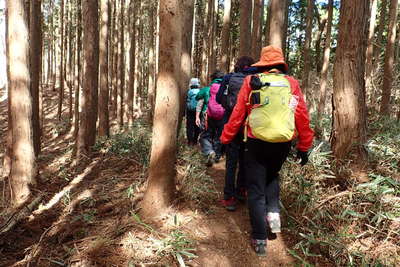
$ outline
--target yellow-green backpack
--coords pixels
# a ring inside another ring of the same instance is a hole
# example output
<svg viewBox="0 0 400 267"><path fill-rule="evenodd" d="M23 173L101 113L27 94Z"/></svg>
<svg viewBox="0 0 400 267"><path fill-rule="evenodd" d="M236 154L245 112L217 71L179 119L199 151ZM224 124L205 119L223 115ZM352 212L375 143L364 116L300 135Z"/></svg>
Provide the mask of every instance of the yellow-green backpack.
<svg viewBox="0 0 400 267"><path fill-rule="evenodd" d="M247 119L247 124L250 126L253 136L261 140L274 143L287 142L293 139L296 133L295 130L295 110L299 101L293 94L288 80L284 74L273 73L263 74L257 74L262 84L261 88L257 90L252 90L249 96L249 105L251 105L251 110Z"/></svg>

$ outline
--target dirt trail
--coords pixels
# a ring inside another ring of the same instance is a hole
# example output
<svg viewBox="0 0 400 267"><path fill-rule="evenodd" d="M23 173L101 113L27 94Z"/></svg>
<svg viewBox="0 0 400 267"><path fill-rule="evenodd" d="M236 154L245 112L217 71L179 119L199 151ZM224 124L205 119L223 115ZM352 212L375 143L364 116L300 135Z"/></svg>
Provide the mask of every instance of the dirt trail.
<svg viewBox="0 0 400 267"><path fill-rule="evenodd" d="M208 216L198 231L202 232L211 238L201 241L197 249L197 255L200 257L195 260L194 266L276 266L293 266L294 262L293 258L288 254L285 239L285 229L283 229L283 233L279 234L276 240L267 240L267 257L258 257L253 251L250 245L250 233L251 231L247 206L243 203L239 204L236 211L232 212L228 211L218 203L215 203L215 213ZM219 194L219 199L222 198L223 187L224 183L225 161L222 161L209 169L209 173L215 180Z"/></svg>

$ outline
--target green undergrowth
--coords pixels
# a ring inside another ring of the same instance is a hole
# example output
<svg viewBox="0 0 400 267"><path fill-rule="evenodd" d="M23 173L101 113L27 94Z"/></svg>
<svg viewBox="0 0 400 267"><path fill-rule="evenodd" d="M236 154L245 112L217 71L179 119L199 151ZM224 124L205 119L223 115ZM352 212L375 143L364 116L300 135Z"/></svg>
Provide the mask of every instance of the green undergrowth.
<svg viewBox="0 0 400 267"><path fill-rule="evenodd" d="M138 161L142 166L146 167L149 165L149 161L151 145L151 130L148 124L142 121L138 120L133 125L133 126L117 132L113 134L107 138L99 138L96 143L94 147L94 151L106 154L114 155L120 157L131 157Z"/></svg>
<svg viewBox="0 0 400 267"><path fill-rule="evenodd" d="M359 182L353 177L357 175L349 168L349 177L340 178L336 177L331 164L333 159L328 143L317 143L310 156L310 163L301 169L296 162L289 160L282 170L282 202L287 218L286 223L291 235L295 237L295 242L289 251L303 266L311 266L329 264L337 266L397 266L400 262L400 177L399 165L400 145L400 124L394 120L384 119L378 119L373 123L369 125L369 139L366 147L369 152L370 165L365 182Z"/></svg>

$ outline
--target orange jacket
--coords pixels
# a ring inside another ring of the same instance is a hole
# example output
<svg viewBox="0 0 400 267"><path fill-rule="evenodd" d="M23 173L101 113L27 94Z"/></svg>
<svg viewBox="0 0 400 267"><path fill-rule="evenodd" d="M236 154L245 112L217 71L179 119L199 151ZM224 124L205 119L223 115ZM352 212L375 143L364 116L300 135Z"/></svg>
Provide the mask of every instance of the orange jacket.
<svg viewBox="0 0 400 267"><path fill-rule="evenodd" d="M298 81L292 77L286 75L291 87L292 94L298 97L298 104L295 111L295 120L296 132L292 139L298 137L299 140L296 148L301 151L308 151L312 144L314 133L312 129L310 128L309 123L310 122L306 104L302 93ZM220 139L223 144L230 143L236 135L245 121L247 115L251 111L251 106L247 104L251 90L250 84L251 74L245 78L245 79L237 97L237 102L227 124L225 124L223 132ZM256 138L251 134L251 130L249 126L244 126L248 128L247 135L251 138Z"/></svg>

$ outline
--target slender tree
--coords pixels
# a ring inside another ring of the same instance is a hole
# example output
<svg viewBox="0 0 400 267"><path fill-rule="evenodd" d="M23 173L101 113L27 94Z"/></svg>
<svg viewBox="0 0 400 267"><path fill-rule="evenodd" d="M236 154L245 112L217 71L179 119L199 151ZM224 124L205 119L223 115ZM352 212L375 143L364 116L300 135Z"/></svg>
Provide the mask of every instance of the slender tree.
<svg viewBox="0 0 400 267"><path fill-rule="evenodd" d="M268 14L269 24L269 29L268 44L276 46L282 48L283 51L285 47L285 38L287 29L285 26L285 21L287 16L286 12L287 8L287 0L270 0L270 9Z"/></svg>
<svg viewBox="0 0 400 267"><path fill-rule="evenodd" d="M30 69L31 81L30 88L32 99L32 114L33 134L33 138L35 153L36 157L40 153L41 145L40 139L41 137L40 116L39 103L39 93L41 72L42 66L41 67L42 57L42 49L41 12L41 2L37 1L31 0L30 7Z"/></svg>
<svg viewBox="0 0 400 267"><path fill-rule="evenodd" d="M240 47L239 56L249 56L251 53L251 13L252 15L251 1L240 1Z"/></svg>
<svg viewBox="0 0 400 267"><path fill-rule="evenodd" d="M8 61L9 67L8 76L8 80L10 96L10 106L12 141L12 149L10 178L11 192L11 198L13 207L19 207L27 202L31 196L31 185L35 185L36 167L33 141L32 108L32 99L30 91L29 52L29 40L28 13L24 6L24 0L7 1L8 19L7 25Z"/></svg>
<svg viewBox="0 0 400 267"><path fill-rule="evenodd" d="M64 37L64 0L61 0L60 5L60 30L60 41L61 45L60 52L60 63L59 84L59 92L58 113L58 120L61 120L62 112L62 108L64 96L64 79L65 79L64 75L65 71L64 66L64 59L65 61L64 54L64 46L65 42Z"/></svg>
<svg viewBox="0 0 400 267"><path fill-rule="evenodd" d="M229 72L229 60L228 62L229 48L230 43L229 41L231 21L231 0L225 0L224 3L224 10L223 23L221 37L221 54L220 69L226 72Z"/></svg>
<svg viewBox="0 0 400 267"><path fill-rule="evenodd" d="M307 3L308 3L307 8L306 29L306 33L305 40L303 48L303 58L304 66L303 64L302 84L302 88L304 93L306 97L310 95L309 80L309 78L311 67L310 51L312 35L312 27L314 4L314 0L308 0Z"/></svg>
<svg viewBox="0 0 400 267"><path fill-rule="evenodd" d="M119 112L117 112L119 115L119 125L121 128L124 124L124 119L125 111L124 107L125 81L125 48L124 43L125 45L124 38L124 26L125 4L125 0L121 0L120 13L120 29L119 50L120 54L119 67L119 87L118 100L119 107L118 105Z"/></svg>
<svg viewBox="0 0 400 267"><path fill-rule="evenodd" d="M378 31L376 37L375 45L374 50L374 55L373 57L375 62L379 62L379 57L381 50L382 52L383 44L383 35L387 19L387 14L388 0L382 0L381 3L381 9L379 21Z"/></svg>
<svg viewBox="0 0 400 267"><path fill-rule="evenodd" d="M82 11L83 33L84 71L83 90L81 101L81 113L77 144L77 152L78 156L88 153L95 142L96 133L96 129L98 97L99 50L98 4L98 0L82 0Z"/></svg>
<svg viewBox="0 0 400 267"><path fill-rule="evenodd" d="M109 0L101 0L100 13L101 11L100 30L100 42L99 46L100 50L99 60L100 70L100 81L99 104L99 136L109 136L109 115L108 102L109 98L108 79L108 68L109 64L108 59L108 24L109 16L108 18L109 10L108 12L109 4Z"/></svg>
<svg viewBox="0 0 400 267"><path fill-rule="evenodd" d="M262 45L261 36L262 30L261 32L262 18L263 13L262 10L264 6L264 0L253 0L253 23L251 43L251 56L254 58L258 58L259 55L261 50Z"/></svg>
<svg viewBox="0 0 400 267"><path fill-rule="evenodd" d="M331 46L331 32L332 28L333 8L333 0L329 0L328 7L327 30L326 35L324 52L323 59L323 63L321 72L319 101L317 111L317 123L315 131L317 135L321 137L322 131L321 121L325 106L327 91L328 76L329 62Z"/></svg>
<svg viewBox="0 0 400 267"><path fill-rule="evenodd" d="M349 152L355 150L358 159L365 160L366 156L366 152L363 146L366 140L366 117L364 76L365 70L365 53L366 43L367 21L369 9L369 0L343 0L340 7L339 32L333 76L334 85L333 98L333 126L331 140L333 152L336 158L341 159L347 157Z"/></svg>
<svg viewBox="0 0 400 267"><path fill-rule="evenodd" d="M177 142L176 133L178 124L180 93L179 84L181 46L181 31L182 25L180 17L179 4L179 0L160 0L160 9L159 13L160 21L160 29L159 72L157 80L157 88L156 103L153 126L153 133L148 182L147 189L142 202L143 212L146 216L154 216L160 214L170 205L173 198L175 187L174 179L176 175L175 165L177 149ZM168 47L172 49L162 49Z"/></svg>
<svg viewBox="0 0 400 267"><path fill-rule="evenodd" d="M130 52L129 50L130 57L129 62L130 66L129 77L129 82L127 90L128 91L127 98L128 98L126 102L127 104L128 120L128 124L131 125L133 124L134 108L134 103L133 101L134 97L135 75L135 70L136 64L135 60L136 42L136 34L137 26L136 28L137 14L137 7L138 3L137 0L134 6L134 0L131 0L129 6L130 12L128 13L133 14L132 22L130 25Z"/></svg>
<svg viewBox="0 0 400 267"><path fill-rule="evenodd" d="M391 91L393 79L394 56L395 48L396 32L396 28L398 9L398 0L391 0L390 3L389 13L389 17L388 38L387 43L385 51L384 72L382 90L382 97L380 109L380 113L384 115L390 115L390 107Z"/></svg>
<svg viewBox="0 0 400 267"><path fill-rule="evenodd" d="M371 83L372 74L373 66L373 57L374 41L375 29L377 10L377 0L372 0L370 15L369 33L368 36L368 44L366 52L366 83L367 87L369 87Z"/></svg>

